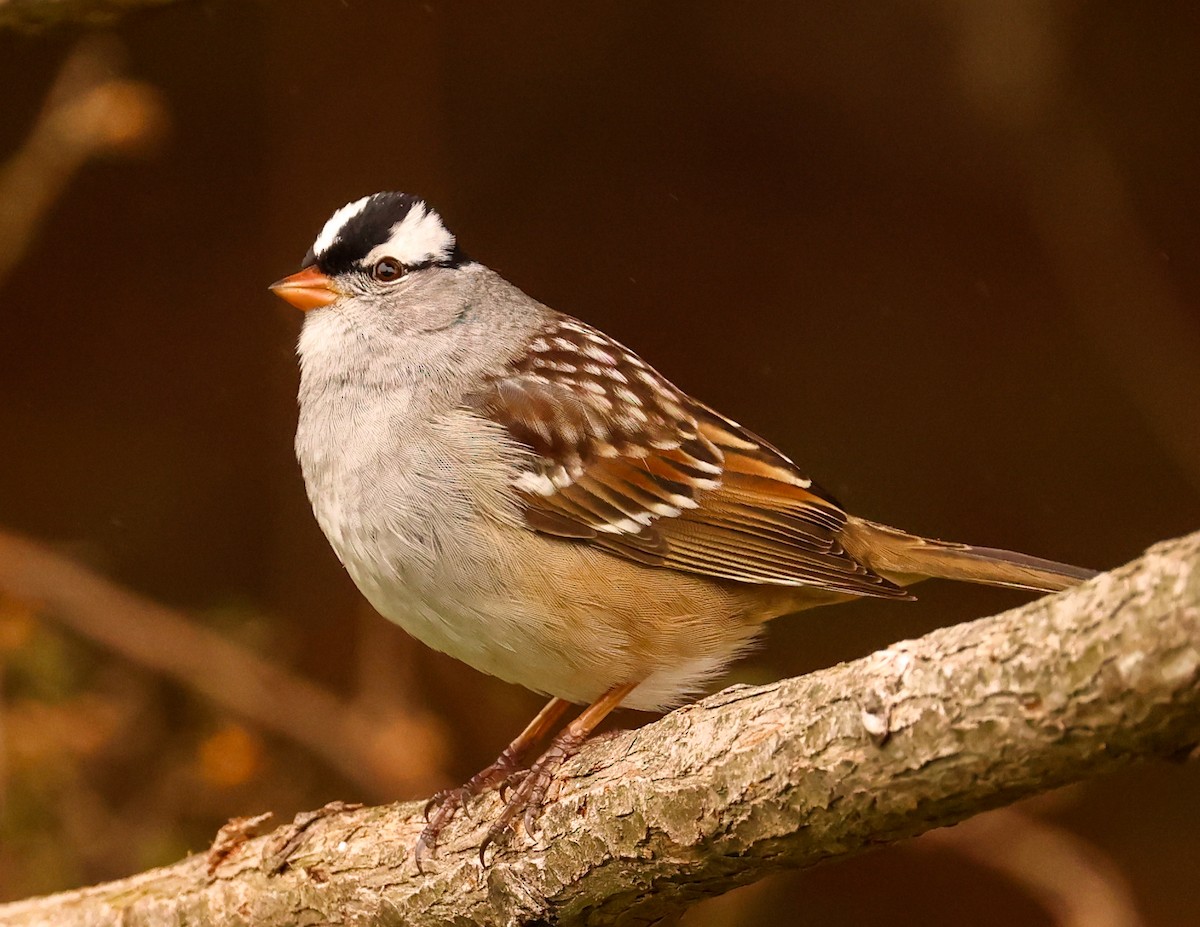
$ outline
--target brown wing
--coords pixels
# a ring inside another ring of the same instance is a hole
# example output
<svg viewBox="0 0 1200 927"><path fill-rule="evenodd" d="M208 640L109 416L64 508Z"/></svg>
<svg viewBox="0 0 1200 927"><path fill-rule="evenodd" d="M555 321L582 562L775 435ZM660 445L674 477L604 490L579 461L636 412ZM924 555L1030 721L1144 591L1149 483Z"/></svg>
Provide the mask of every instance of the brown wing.
<svg viewBox="0 0 1200 927"><path fill-rule="evenodd" d="M532 450L530 464L516 482L530 527L543 533L598 546L638 562L731 580L781 585L810 585L854 594L903 597L905 592L848 555L839 540L846 514L774 447L734 422L690 398L616 341L574 320L559 316L528 344L526 351L470 401L477 410L505 426L515 440Z"/></svg>

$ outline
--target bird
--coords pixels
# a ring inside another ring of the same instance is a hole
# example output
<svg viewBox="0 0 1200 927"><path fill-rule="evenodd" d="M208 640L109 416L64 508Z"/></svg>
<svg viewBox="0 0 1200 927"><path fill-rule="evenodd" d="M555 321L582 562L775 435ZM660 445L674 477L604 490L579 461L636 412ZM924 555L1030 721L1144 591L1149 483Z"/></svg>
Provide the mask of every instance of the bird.
<svg viewBox="0 0 1200 927"><path fill-rule="evenodd" d="M493 763L458 788L434 795L414 849L417 865L436 852L441 832L471 797L499 787L505 802L479 850L518 821L532 834L555 773L614 708L666 711L698 694L756 641L768 620L800 610L865 597L907 601L913 583L935 577L1049 593L1093 577L1090 570L1014 552L926 538L852 515L769 441L681 390L632 350L587 323L545 306L466 253L437 210L417 195L383 191L351 202L332 213L295 272L270 286L271 291L305 313L297 346L300 374L295 450L315 518L353 582L376 610L425 644L481 671L550 698L546 706ZM586 706L564 725L571 706Z"/></svg>

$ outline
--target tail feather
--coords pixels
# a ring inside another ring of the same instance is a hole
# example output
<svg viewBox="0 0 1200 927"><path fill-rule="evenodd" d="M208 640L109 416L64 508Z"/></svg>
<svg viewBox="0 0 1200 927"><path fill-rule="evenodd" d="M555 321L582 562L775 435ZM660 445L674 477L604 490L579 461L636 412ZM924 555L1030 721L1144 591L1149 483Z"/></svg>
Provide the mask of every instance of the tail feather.
<svg viewBox="0 0 1200 927"><path fill-rule="evenodd" d="M1096 576L1095 571L1016 552L924 538L882 525L853 518L847 524L844 534L847 550L877 572L900 584L906 584L925 578L943 578L1013 588L1050 592L1068 588Z"/></svg>

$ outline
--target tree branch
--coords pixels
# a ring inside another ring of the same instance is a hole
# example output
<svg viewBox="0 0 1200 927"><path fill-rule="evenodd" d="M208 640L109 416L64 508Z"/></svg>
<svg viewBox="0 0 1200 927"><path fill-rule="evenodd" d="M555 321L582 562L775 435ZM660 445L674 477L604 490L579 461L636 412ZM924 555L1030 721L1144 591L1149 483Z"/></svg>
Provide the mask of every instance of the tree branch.
<svg viewBox="0 0 1200 927"><path fill-rule="evenodd" d="M0 202L5 204L0 214L0 286L23 257L43 222L73 176L89 160L102 155L145 155L156 149L166 133L169 121L165 105L158 92L147 84L118 77L122 69L120 44L114 41L95 37L78 43L62 65L37 120L22 146L0 166ZM5 11L5 0L0 0L0 25Z"/></svg>
<svg viewBox="0 0 1200 927"><path fill-rule="evenodd" d="M475 848L499 806L497 797L484 798L447 835L449 843L424 877L415 872L409 853L421 826L419 803L336 812L300 829L229 843L210 878L203 855L108 885L0 906L4 924L160 925L204 922L263 925L338 922L393 924L647 924L709 896L784 868L811 866L959 821L978 812L1152 756L1184 756L1200 742L1200 537L1199 533L1154 547L1145 557L1077 589L988 618L938 631L850 663L760 688L735 687L636 731L613 735L590 745L563 771L563 786L532 843L521 833L480 869ZM289 865L276 876L265 863L290 839Z"/></svg>

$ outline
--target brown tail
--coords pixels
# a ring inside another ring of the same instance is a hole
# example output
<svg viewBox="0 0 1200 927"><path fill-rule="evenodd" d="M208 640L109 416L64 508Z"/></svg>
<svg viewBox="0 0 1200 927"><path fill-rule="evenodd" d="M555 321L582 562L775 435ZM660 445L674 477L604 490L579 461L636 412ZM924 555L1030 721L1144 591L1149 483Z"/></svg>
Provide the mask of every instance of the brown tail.
<svg viewBox="0 0 1200 927"><path fill-rule="evenodd" d="M1096 575L1095 571L1010 551L923 538L893 528L852 517L844 530L844 541L847 551L880 574L902 585L926 578L941 578L1038 591L1058 591L1075 585Z"/></svg>

